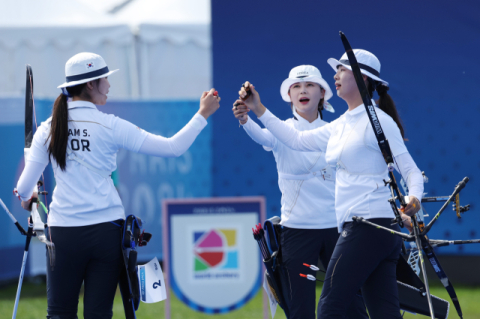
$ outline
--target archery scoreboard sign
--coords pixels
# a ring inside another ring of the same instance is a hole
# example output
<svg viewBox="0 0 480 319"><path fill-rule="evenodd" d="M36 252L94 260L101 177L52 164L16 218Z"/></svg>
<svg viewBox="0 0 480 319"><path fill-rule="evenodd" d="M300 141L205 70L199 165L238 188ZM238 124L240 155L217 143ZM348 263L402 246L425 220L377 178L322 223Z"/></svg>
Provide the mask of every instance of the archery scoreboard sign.
<svg viewBox="0 0 480 319"><path fill-rule="evenodd" d="M163 201L163 246L164 266L166 277L167 293L173 291L177 298L191 308L197 311L210 314L228 313L245 305L249 300L255 296L261 286L263 266L258 246L253 237L251 228L255 225L265 220L265 199L261 197L235 197L233 198L176 199ZM170 301L167 297L165 308L166 318L170 318Z"/></svg>

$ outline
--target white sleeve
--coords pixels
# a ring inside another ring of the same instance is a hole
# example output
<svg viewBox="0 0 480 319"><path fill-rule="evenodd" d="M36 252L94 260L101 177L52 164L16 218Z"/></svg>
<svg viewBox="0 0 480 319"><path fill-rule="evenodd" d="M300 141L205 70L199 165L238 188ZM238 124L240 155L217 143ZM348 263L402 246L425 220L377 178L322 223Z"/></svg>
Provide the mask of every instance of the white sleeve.
<svg viewBox="0 0 480 319"><path fill-rule="evenodd" d="M33 191L37 183L45 168L49 164L48 147L49 143L45 143L48 137L48 134L50 130L50 125L48 121L42 123L35 133L25 162L25 167L17 183L17 191L22 201L26 201L30 199L33 193Z"/></svg>
<svg viewBox="0 0 480 319"><path fill-rule="evenodd" d="M270 151L270 150L274 149L277 143L277 139L266 129L262 129L258 124L249 117L246 123L242 125L242 126L247 133L254 141L263 146L266 150Z"/></svg>
<svg viewBox="0 0 480 319"><path fill-rule="evenodd" d="M22 201L26 201L30 199L33 193L33 191L39 179L48 163L48 161L46 164L33 161L27 161L24 169L21 175L17 184L17 191Z"/></svg>
<svg viewBox="0 0 480 319"><path fill-rule="evenodd" d="M408 187L410 196L414 196L420 201L422 200L424 189L423 175L416 165L413 159L410 154L407 152L399 155L400 156L395 156L396 168L405 180Z"/></svg>
<svg viewBox="0 0 480 319"><path fill-rule="evenodd" d="M50 126L48 122L43 122L36 132L33 138L31 146L28 152L28 157L27 155L26 161L33 161L39 163L45 164L45 167L49 163L49 159L48 150L49 143L46 143L50 130Z"/></svg>
<svg viewBox="0 0 480 319"><path fill-rule="evenodd" d="M113 127L113 140L115 145L119 148L123 148L130 151L138 152L146 137L148 133L130 122L117 117L115 117L115 121Z"/></svg>
<svg viewBox="0 0 480 319"><path fill-rule="evenodd" d="M307 131L299 131L280 120L267 109L263 115L259 119L270 132L280 141L291 149L299 151L320 151L325 152L331 132L331 127L330 123L316 129Z"/></svg>
<svg viewBox="0 0 480 319"><path fill-rule="evenodd" d="M180 156L187 151L199 134L208 123L202 115L197 114L176 134L170 138L166 138L161 136L148 133L139 150L138 153L162 157L176 157Z"/></svg>

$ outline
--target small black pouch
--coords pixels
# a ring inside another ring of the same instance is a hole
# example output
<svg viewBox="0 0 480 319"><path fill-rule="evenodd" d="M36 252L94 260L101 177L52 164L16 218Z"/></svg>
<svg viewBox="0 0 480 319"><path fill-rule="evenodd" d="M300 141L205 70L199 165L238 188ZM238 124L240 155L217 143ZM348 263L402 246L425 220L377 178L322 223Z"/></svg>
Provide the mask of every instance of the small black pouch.
<svg viewBox="0 0 480 319"><path fill-rule="evenodd" d="M271 256L268 260L263 260L266 268L266 279L272 293L277 302L284 311L288 319L289 316L289 310L283 294L283 288L281 284L281 278L285 275L282 267L281 267L281 227L280 223L281 221L280 217L276 216L265 221L264 228L266 233L265 237Z"/></svg>
<svg viewBox="0 0 480 319"><path fill-rule="evenodd" d="M135 311L138 310L140 302L140 289L137 271L137 255L136 246L145 246L152 237L150 233L141 232L142 223L141 219L133 215L128 215L123 224L123 228L121 240L121 245L124 262L119 280L119 284L124 306L125 313L127 319L136 319Z"/></svg>

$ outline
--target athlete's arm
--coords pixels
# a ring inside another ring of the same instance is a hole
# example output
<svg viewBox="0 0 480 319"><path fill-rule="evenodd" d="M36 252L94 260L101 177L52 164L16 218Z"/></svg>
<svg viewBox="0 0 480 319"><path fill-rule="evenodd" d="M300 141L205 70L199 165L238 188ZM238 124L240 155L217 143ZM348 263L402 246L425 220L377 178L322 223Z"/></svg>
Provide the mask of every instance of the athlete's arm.
<svg viewBox="0 0 480 319"><path fill-rule="evenodd" d="M255 122L249 118L248 118L247 122L243 125L242 126L246 132L254 141L263 146L267 148L274 148L276 143L276 139L267 129L263 129Z"/></svg>
<svg viewBox="0 0 480 319"><path fill-rule="evenodd" d="M420 203L423 196L424 187L423 176L421 172L416 165L413 159L409 153L406 152L395 157L395 161L397 165L396 168L406 181L409 191L410 202L406 206L404 211L405 215L412 216L420 210Z"/></svg>
<svg viewBox="0 0 480 319"><path fill-rule="evenodd" d="M166 138L162 136L148 133L138 152L144 154L165 157L176 157L180 156L187 151L190 146L191 146L198 135L207 124L207 122L203 116L197 113L177 134L170 138Z"/></svg>
<svg viewBox="0 0 480 319"><path fill-rule="evenodd" d="M34 189L42 174L49 162L48 147L45 142L47 138L50 127L48 120L40 125L34 135L31 146L29 150L28 155L25 160L25 167L17 183L17 192L23 202L30 201Z"/></svg>
<svg viewBox="0 0 480 319"><path fill-rule="evenodd" d="M262 129L259 125L250 118L249 119L248 113L249 109L248 108L243 101L239 99L234 102L232 110L234 115L247 133L254 141L268 149L273 149L277 141L275 137L266 129Z"/></svg>
<svg viewBox="0 0 480 319"><path fill-rule="evenodd" d="M290 148L299 151L320 151L325 152L331 132L331 123L313 130L307 131L299 131L280 120L271 113L261 102L260 96L253 85L247 81L239 92L239 95L245 105L256 114L259 119L274 137ZM251 92L251 96L246 96L245 87L248 87Z"/></svg>
<svg viewBox="0 0 480 319"><path fill-rule="evenodd" d="M162 157L176 157L180 156L187 151L199 134L207 124L206 119L214 113L219 107L220 97L214 94L216 90L212 89L208 92L204 92L201 97L199 110L187 124L176 134L172 137L168 138L146 132L126 121L119 119L117 123L115 138L115 143L119 147L144 154Z"/></svg>
<svg viewBox="0 0 480 319"><path fill-rule="evenodd" d="M379 112L378 114L385 135L388 140L396 165L396 169L402 176L407 184L409 189L410 201L406 206L404 211L405 215L412 216L420 210L420 204L423 194L424 188L423 177L421 173L407 149L403 138L397 125L390 116ZM368 129L367 132L366 141L370 146L380 151L376 138L372 129Z"/></svg>
<svg viewBox="0 0 480 319"><path fill-rule="evenodd" d="M28 201L31 199L34 189L42 174L47 164L40 163L32 161L27 161L24 169L21 175L17 184L17 191L20 198L23 202Z"/></svg>
<svg viewBox="0 0 480 319"><path fill-rule="evenodd" d="M331 127L330 123L316 129L307 131L300 131L280 120L267 109L259 119L270 132L274 136L285 145L294 150L301 151L309 151L313 152L320 151L325 152L327 147L328 142L330 135Z"/></svg>

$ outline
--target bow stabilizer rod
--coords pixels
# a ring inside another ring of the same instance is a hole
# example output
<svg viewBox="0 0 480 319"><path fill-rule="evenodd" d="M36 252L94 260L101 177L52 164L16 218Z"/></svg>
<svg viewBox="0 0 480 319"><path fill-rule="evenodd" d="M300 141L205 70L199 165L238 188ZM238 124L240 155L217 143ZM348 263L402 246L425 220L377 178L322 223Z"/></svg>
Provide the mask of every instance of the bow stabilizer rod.
<svg viewBox="0 0 480 319"><path fill-rule="evenodd" d="M0 206L2 206L5 211L9 216L12 221L15 225L22 235L27 235L27 233L24 229L18 222L11 212L9 211L7 207L1 199L0 200Z"/></svg>
<svg viewBox="0 0 480 319"><path fill-rule="evenodd" d="M459 183L455 188L453 193L448 197L450 198L446 201L438 212L432 219L425 227L421 234L422 235L423 235L427 234L430 229L431 229L433 225L437 220L443 212L449 205L451 201L453 201L457 194L465 187L469 180L469 179L470 178L466 177L461 181Z"/></svg>

